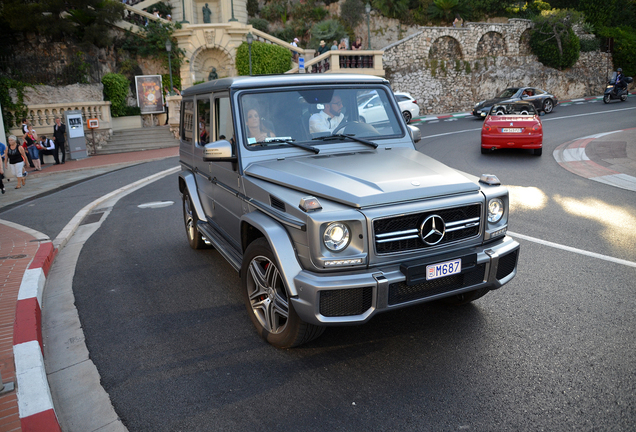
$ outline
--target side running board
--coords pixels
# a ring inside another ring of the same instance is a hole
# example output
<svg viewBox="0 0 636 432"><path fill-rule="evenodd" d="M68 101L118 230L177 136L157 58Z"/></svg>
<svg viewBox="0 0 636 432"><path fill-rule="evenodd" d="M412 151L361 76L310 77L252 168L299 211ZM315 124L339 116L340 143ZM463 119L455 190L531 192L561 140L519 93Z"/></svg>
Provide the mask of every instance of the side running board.
<svg viewBox="0 0 636 432"><path fill-rule="evenodd" d="M198 221L197 228L207 240L211 242L217 250L234 268L239 273L242 265L242 255L211 226L207 223L202 221Z"/></svg>

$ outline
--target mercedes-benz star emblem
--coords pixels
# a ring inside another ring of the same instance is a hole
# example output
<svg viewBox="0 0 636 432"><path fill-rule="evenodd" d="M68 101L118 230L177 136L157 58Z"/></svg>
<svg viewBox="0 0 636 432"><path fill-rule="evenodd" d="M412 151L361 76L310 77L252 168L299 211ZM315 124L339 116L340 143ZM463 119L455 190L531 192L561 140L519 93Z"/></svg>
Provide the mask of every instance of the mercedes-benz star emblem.
<svg viewBox="0 0 636 432"><path fill-rule="evenodd" d="M430 246L436 245L443 239L445 232L445 224L442 218L438 215L431 215L425 219L422 223L420 227L420 236L424 243Z"/></svg>

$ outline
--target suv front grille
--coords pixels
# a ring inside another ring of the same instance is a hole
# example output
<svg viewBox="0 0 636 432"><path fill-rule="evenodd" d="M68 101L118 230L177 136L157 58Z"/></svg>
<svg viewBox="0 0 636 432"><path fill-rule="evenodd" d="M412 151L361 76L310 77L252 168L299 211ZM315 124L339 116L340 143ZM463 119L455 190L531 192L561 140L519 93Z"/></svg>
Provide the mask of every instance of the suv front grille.
<svg viewBox="0 0 636 432"><path fill-rule="evenodd" d="M377 255L416 250L449 244L454 242L468 239L479 235L481 224L481 204L472 204L465 206L434 210L418 213L378 219L373 221L374 238ZM431 215L438 215L443 219L446 226L446 231L442 241L432 246L424 242L420 236L420 228L423 222Z"/></svg>
<svg viewBox="0 0 636 432"><path fill-rule="evenodd" d="M388 305L394 305L404 303L410 301L426 298L479 284L484 281L485 268L485 264L479 264L474 269L464 273L423 282L419 284L409 286L405 281L389 285Z"/></svg>

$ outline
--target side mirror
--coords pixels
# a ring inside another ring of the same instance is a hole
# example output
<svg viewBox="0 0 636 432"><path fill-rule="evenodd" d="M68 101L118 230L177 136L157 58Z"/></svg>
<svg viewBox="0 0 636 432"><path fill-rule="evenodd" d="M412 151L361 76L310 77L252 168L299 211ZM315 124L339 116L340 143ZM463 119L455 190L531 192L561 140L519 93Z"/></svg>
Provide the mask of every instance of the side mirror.
<svg viewBox="0 0 636 432"><path fill-rule="evenodd" d="M209 143L204 146L203 157L203 161L236 161L237 159L232 152L232 145L229 141L225 140L221 140L215 142Z"/></svg>
<svg viewBox="0 0 636 432"><path fill-rule="evenodd" d="M409 133L414 143L421 141L421 131L418 127L410 125L406 125L408 126Z"/></svg>

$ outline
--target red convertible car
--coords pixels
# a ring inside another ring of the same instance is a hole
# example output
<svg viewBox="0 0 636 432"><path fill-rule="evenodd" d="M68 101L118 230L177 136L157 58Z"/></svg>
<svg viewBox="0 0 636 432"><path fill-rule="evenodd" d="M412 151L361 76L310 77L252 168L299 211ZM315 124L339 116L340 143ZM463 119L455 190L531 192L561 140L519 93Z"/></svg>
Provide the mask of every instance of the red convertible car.
<svg viewBox="0 0 636 432"><path fill-rule="evenodd" d="M495 104L490 110L483 124L481 134L481 153L485 154L496 149L511 148L532 149L534 154L538 156L542 155L543 131L540 116L531 102L515 102Z"/></svg>

